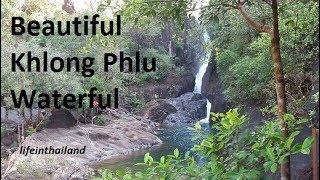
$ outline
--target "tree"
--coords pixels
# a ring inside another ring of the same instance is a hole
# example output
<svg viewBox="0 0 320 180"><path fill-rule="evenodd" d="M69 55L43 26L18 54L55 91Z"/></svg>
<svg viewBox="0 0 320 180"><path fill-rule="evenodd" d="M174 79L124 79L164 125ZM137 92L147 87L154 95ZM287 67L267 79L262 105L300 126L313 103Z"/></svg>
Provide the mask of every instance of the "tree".
<svg viewBox="0 0 320 180"><path fill-rule="evenodd" d="M270 46L274 69L275 86L277 97L277 106L278 118L281 123L281 127L284 137L286 137L288 129L286 124L284 121L284 115L287 111L285 84L280 48L280 38L278 22L278 4L277 0L263 0L262 4L271 7L272 13L272 21L269 26L267 22L261 21L261 22L255 19L247 12L246 7L247 7L259 2L247 0L234 0L230 1L226 0L210 0L209 5L204 6L197 9L197 1L179 0L181 1L160 1L126 0L126 7L131 14L135 9L141 11L140 16L161 15L178 20L179 23L188 12L201 9L203 15L206 15L210 19L218 19L218 15L222 14L230 10L236 10L246 22L248 26L260 33L267 33L271 38ZM281 167L281 179L290 179L290 157L285 162Z"/></svg>
<svg viewBox="0 0 320 180"><path fill-rule="evenodd" d="M285 87L285 83L280 48L280 38L278 22L279 21L278 12L278 4L277 0L268 1L268 0L263 1L272 7L272 15L273 23L271 27L264 23L258 21L254 19L249 15L245 9L245 3L250 1L238 1L236 5L224 3L222 5L238 10L239 12L250 27L261 33L266 33L270 35L271 39L271 52L273 61L274 69L274 77L276 81L275 85L277 97L277 107L278 117L281 122L281 127L284 136L287 136L287 126L284 120L284 115L287 111L286 98ZM285 163L281 166L281 179L290 179L290 158L288 158Z"/></svg>
<svg viewBox="0 0 320 180"><path fill-rule="evenodd" d="M270 34L272 40L271 41L272 56L274 64L274 74L276 81L277 104L278 108L278 118L280 119L281 123L281 127L284 136L287 136L287 126L285 122L284 121L284 115L287 111L286 99L285 88L285 83L283 69L280 50L280 39L278 21L278 9L277 0L272 0L272 4L273 24L273 29ZM290 156L284 164L281 167L281 179L290 179Z"/></svg>

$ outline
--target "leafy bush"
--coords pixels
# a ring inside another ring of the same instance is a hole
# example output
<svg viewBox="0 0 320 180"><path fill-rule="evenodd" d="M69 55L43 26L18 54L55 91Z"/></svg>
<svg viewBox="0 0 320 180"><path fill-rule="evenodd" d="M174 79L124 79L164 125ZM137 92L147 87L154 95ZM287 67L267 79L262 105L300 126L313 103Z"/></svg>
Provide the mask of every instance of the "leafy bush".
<svg viewBox="0 0 320 180"><path fill-rule="evenodd" d="M101 126L105 126L107 122L107 116L104 114L103 114L96 116L94 119L94 124Z"/></svg>
<svg viewBox="0 0 320 180"><path fill-rule="evenodd" d="M136 179L134 180L157 179L186 179L202 177L200 176L205 173L204 168L198 165L194 158L190 154L190 152L186 152L184 155L180 154L178 149L175 149L172 155L162 156L158 161L154 160L152 156L147 152L144 157L144 162L136 164L137 165L145 168L145 170L140 172L133 172L129 170L124 171L120 171L114 172L107 170L100 171L101 177L97 177L94 179L113 180L122 179L131 180Z"/></svg>
<svg viewBox="0 0 320 180"><path fill-rule="evenodd" d="M239 103L239 101L258 101L267 106L272 106L276 95L274 87L272 60L270 50L270 37L265 34L256 32L248 27L243 20L239 20L238 12L228 11L223 16L223 21L217 22L210 20L210 29L214 46L214 51L217 63L217 69L225 87L225 93L230 100ZM288 108L290 112L299 112L306 104L305 97L309 95L311 89L303 88L303 86L308 86L306 79L314 82L317 77L317 73L312 66L317 59L319 50L318 13L318 2L312 1L297 1L293 2L287 1L283 1L279 6L280 17L279 24L281 39L281 52L285 74L288 102ZM256 3L248 7L248 10L253 17L260 21L266 21L269 25L271 17L262 17L259 8Z"/></svg>
<svg viewBox="0 0 320 180"><path fill-rule="evenodd" d="M172 59L166 52L154 49L147 49L146 52L146 56L151 63L151 57L157 58L156 59L156 68L157 68L155 72L142 73L138 75L137 79L137 83L140 85L141 84L145 84L146 82L150 82L154 81L158 82L161 81L174 66Z"/></svg>
<svg viewBox="0 0 320 180"><path fill-rule="evenodd" d="M247 117L239 114L237 109L232 109L225 113L212 113L212 132L208 134L202 128L199 122L194 125L193 131L197 134L194 139L202 139L201 143L195 145L191 152L202 154L206 158L206 162L202 166L188 151L184 156L180 155L178 149L175 149L173 155L162 156L159 161L154 160L148 152L144 158L144 162L137 164L145 168L141 171L135 172L128 171L120 173L116 173L106 170L101 172L101 179L200 179L257 179L262 178L265 172L276 172L289 155L299 153L308 154L313 141L311 137L307 138L301 143L295 143L295 139L300 132L301 125L307 121L304 119L297 119L289 114L285 115L285 120L289 126L290 130L287 137L283 137L278 120L269 121L252 132L242 130L247 121Z"/></svg>
<svg viewBox="0 0 320 180"><path fill-rule="evenodd" d="M146 103L143 99L138 97L139 96L135 94L131 94L130 96L129 94L127 98L126 98L129 103L133 108L135 112L139 112L141 110L145 107Z"/></svg>

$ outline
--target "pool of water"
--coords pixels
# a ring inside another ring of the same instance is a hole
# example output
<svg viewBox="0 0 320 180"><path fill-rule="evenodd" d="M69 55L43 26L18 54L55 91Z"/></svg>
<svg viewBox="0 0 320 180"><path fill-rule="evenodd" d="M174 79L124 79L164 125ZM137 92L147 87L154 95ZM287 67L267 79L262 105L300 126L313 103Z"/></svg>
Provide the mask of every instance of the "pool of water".
<svg viewBox="0 0 320 180"><path fill-rule="evenodd" d="M181 124L173 126L169 127L164 127L157 130L157 135L163 142L162 146L152 148L147 150L138 151L126 156L116 158L103 162L96 167L96 169L124 170L128 168L132 170L138 170L142 167L136 166L134 164L143 162L144 154L149 152L153 158L158 161L163 155L173 154L173 149L178 148L181 154L189 150L193 147L195 143L192 139L193 133L192 131L188 129L191 126ZM208 130L209 124L202 124L203 127Z"/></svg>

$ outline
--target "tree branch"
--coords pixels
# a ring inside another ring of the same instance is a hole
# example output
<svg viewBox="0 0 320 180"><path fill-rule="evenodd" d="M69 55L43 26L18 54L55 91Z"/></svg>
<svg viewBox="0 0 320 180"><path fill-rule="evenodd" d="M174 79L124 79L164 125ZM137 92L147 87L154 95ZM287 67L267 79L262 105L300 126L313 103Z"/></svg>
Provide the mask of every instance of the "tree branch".
<svg viewBox="0 0 320 180"><path fill-rule="evenodd" d="M227 7L231 7L232 8L237 9L237 6L231 4L227 4L223 3L224 4L220 4Z"/></svg>
<svg viewBox="0 0 320 180"><path fill-rule="evenodd" d="M205 6L199 8L195 8L186 10L186 12L197 11L197 10L201 10L215 6L220 6L218 5L229 7L233 9L237 9L237 6L236 6L229 4L213 4Z"/></svg>
<svg viewBox="0 0 320 180"><path fill-rule="evenodd" d="M211 4L209 5L198 8L192 7L194 8L188 9L186 9L185 12L187 12L205 9L208 8L215 6L220 6L229 7L229 9L227 10L234 9L238 10L244 19L250 27L258 31L259 32L263 32L267 33L272 34L272 30L273 31L271 27L264 23L262 23L254 19L247 13L245 8L244 6L246 2L246 0L238 0L238 1L237 5L226 3ZM141 4L143 3L147 3L147 4L151 2L151 3L155 2L160 3L170 2L170 0L148 0L150 1L145 1L141 2ZM270 0L261 0L268 4L270 5Z"/></svg>
<svg viewBox="0 0 320 180"><path fill-rule="evenodd" d="M251 27L259 32L263 32L271 34L272 33L272 29L271 27L267 25L257 21L252 18L247 12L242 4L238 4L237 7L237 8L242 16L250 27Z"/></svg>
<svg viewBox="0 0 320 180"><path fill-rule="evenodd" d="M261 0L264 2L271 6L272 6L272 2L269 0Z"/></svg>

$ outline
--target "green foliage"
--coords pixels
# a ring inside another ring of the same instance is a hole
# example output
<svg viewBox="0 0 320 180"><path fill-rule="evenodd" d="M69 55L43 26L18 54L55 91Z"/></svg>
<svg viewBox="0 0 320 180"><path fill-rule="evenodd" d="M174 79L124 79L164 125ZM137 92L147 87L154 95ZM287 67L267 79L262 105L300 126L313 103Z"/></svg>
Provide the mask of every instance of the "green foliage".
<svg viewBox="0 0 320 180"><path fill-rule="evenodd" d="M237 109L231 109L231 110L225 113L212 113L212 121L215 122L219 122L212 126L212 131L217 133L216 134L212 134L202 141L201 144L194 146L194 150L198 152L201 152L209 156L220 151L224 148L226 148L227 144L239 130L239 129L243 123L247 120L245 116L239 116ZM198 124L196 128L195 126L195 130L199 129Z"/></svg>
<svg viewBox="0 0 320 180"><path fill-rule="evenodd" d="M105 126L107 122L107 115L103 114L99 115L94 118L94 124L101 126Z"/></svg>
<svg viewBox="0 0 320 180"><path fill-rule="evenodd" d="M142 85L148 82L155 82L153 81L159 82L165 78L168 72L170 72L174 66L172 59L166 52L160 52L159 50L153 49L147 49L145 52L147 58L151 59L153 57L157 59L157 65L156 63L157 70L154 72L147 72L149 73L143 72L145 73L138 74L137 79L137 84Z"/></svg>
<svg viewBox="0 0 320 180"><path fill-rule="evenodd" d="M279 169L280 165L286 162L287 157L291 154L295 154L299 153L308 154L312 145L314 140L310 137L306 138L302 143L296 143L295 139L300 133L299 128L307 120L303 119L297 119L288 113L284 118L290 129L287 137L284 137L278 120L269 121L252 132L243 131L244 126L247 121L247 117L239 114L237 109L232 109L225 113L212 113L212 130L210 134L207 134L203 131L200 123L196 123L193 129L197 137L202 138L202 141L193 147L192 152L202 154L206 159L205 163L200 164L191 156L189 151L182 157L178 149L174 150L173 155L162 156L159 161L155 161L149 153L145 154L144 163L139 163L144 169L134 174L132 172L126 173L116 173L106 170L102 172L102 179L173 179L260 179L266 171L274 173Z"/></svg>
<svg viewBox="0 0 320 180"><path fill-rule="evenodd" d="M104 170L100 172L101 177L96 179L110 180L123 179L137 180L154 179L165 180L163 179L173 180L182 178L183 179L187 178L188 179L195 179L200 178L203 173L202 168L196 164L194 157L190 156L190 152L186 152L183 156L179 153L178 149L175 149L172 155L162 156L158 161L154 160L152 156L147 152L144 157L144 162L135 165L146 168L142 171L132 172L129 169L124 172L119 171L113 172L108 170Z"/></svg>
<svg viewBox="0 0 320 180"><path fill-rule="evenodd" d="M45 37L41 36L37 37L23 36L17 38L10 36L10 22L13 15L20 15L28 20L38 19L40 13L45 17L51 17L55 20L68 20L74 17L48 3L37 0L27 0L24 9L16 8L17 3L10 0L3 0L1 4L1 12L3 47L1 54L2 79L1 88L5 95L12 89L17 91L23 89L29 90L33 89L48 93L57 90L65 94L86 92L92 87L97 87L100 93L107 93L114 87L130 91L131 85L137 85L130 81L141 84L161 82L170 72L181 67L175 65L174 59L168 49L168 42L160 43L159 39L168 31L170 43L182 48L184 53L191 51L198 52L203 50L201 38L203 32L202 27L194 22L187 12L196 8L197 1L182 0L176 1L125 0L125 5L119 12L126 24L121 37L103 37L99 34L95 37L59 36ZM290 155L300 153L306 154L310 152L310 147L313 142L313 138L308 138L299 144L295 141L300 132L299 126L307 120L297 119L289 114L284 117L289 129L288 136L284 137L278 120L269 121L251 133L242 130L247 120L246 116L241 116L235 108L225 113L212 114L212 134L203 133L200 122L195 125L194 130L199 135L193 139L201 140L192 150L196 153L201 153L208 160L201 166L188 152L183 156L178 149L174 150L173 155L162 156L159 161L154 160L150 154L146 154L142 165L146 170L135 173L129 171L116 173L105 171L101 173L102 179L237 179L257 179L266 171L275 172ZM212 41L209 47L214 49L217 65L217 69L222 79L228 98L234 101L261 101L266 105L263 109L266 113L274 108L274 82L272 72L272 63L270 55L270 36L253 31L239 16L238 12L230 7L236 5L238 1L216 0L209 0L209 6L203 9L201 17L202 22L208 26ZM309 90L302 87L307 79L317 79L312 71L312 63L317 58L319 49L318 42L318 2L312 1L281 1L279 9L280 13L281 50L286 76L290 112L304 106ZM93 56L97 61L93 68L96 73L93 77L84 78L78 73L71 73L63 72L58 74L52 72L28 73L11 72L9 67L11 62L9 55L13 49L18 52L24 52L31 49L38 55L43 51L50 50L50 55L75 56ZM102 55L106 50L111 51L125 50L132 57L136 51L143 51L147 57L157 57L157 71L153 73L124 74L113 68L107 73L96 70L103 65ZM271 24L270 6L263 2L250 0L245 2L245 6L252 18L267 24ZM134 93L127 98L130 105L137 111L141 110L146 103ZM103 114L95 118L95 124L105 125L107 120ZM110 6L111 0L104 0L97 10L102 11ZM30 127L26 132L29 136L36 130ZM182 75L186 70L182 68L175 72ZM5 127L1 125L1 137L6 131ZM4 95L4 102L8 102L9 97ZM314 99L319 100L319 92ZM228 7L224 6L225 3L230 3ZM80 17L84 14L73 14ZM6 107L13 106L9 102Z"/></svg>
<svg viewBox="0 0 320 180"><path fill-rule="evenodd" d="M261 102L266 106L273 106L275 97L272 60L270 50L270 38L268 34L258 33L251 29L243 20L239 20L239 13L236 11L227 11L222 15L218 16L224 20L217 22L213 20L209 20L208 26L212 35L212 40L215 50L218 71L222 78L226 94L229 99L236 102L243 101L257 101ZM281 53L286 77L289 111L295 112L304 107L306 102L305 97L311 92L302 86L308 86L305 80L316 78L316 74L312 69L312 63L317 59L318 51L318 2L310 1L306 2L296 1L294 2L284 1L279 4L280 20L279 24L281 39ZM267 6L263 9L258 6L264 3L256 2L246 5L247 10L254 19L261 22L265 22L270 25L270 13L265 12L272 10ZM204 17L209 16L211 10L205 10L208 14Z"/></svg>
<svg viewBox="0 0 320 180"><path fill-rule="evenodd" d="M1 35L3 39L1 54L1 66L3 67L2 76L3 81L1 85L1 91L5 94L4 99L7 107L13 107L9 96L10 90L18 91L24 88L28 92L35 89L39 92L50 93L54 90L57 90L63 94L72 93L76 94L81 93L85 93L92 87L97 87L99 93L106 94L116 87L122 90L127 94L131 93L132 86L138 86L149 83L157 83L166 78L172 70L179 69L178 73L183 73L183 69L175 65L173 54L169 54L169 41L173 46L182 46L182 42L188 42L188 49L183 50L197 53L201 45L201 28L186 27L182 33L180 26L167 19L160 18L160 16L151 16L149 12L140 17L139 21L132 17L132 12L138 10L133 7L125 6L121 8L122 22L122 36L102 36L100 33L95 36L78 36L74 35L66 36L42 36L32 37L28 35L24 35L18 38L11 35L11 16L23 16L27 21L35 19L41 21L46 18L55 21L53 22L71 20L75 17L81 18L85 15L91 15L99 12L76 12L71 15L60 9L54 4L37 0L29 0L24 3L22 8L19 3L9 0L1 2L2 8L2 12L1 20L3 25ZM11 66L11 60L9 55L14 51L15 52L25 52L31 50L33 54L41 57L42 51L49 51L49 58L54 56L69 57L93 57L95 60L92 68L95 72L94 76L84 78L80 72L65 72L55 73L50 71L46 72L33 72L29 73L19 72L12 72L9 67ZM120 51L124 51L126 55L131 57L135 56L136 51L140 51L142 55L149 58L154 57L157 59L156 65L157 69L156 72L148 73L123 73L119 71L118 64L116 64L107 72L103 71L104 58L103 54L107 52L112 52L116 53ZM110 0L102 1L98 11L102 11L109 8ZM129 99L136 108L140 109L144 103L140 100L133 99ZM103 18L101 13L103 20L107 21L111 18L104 16ZM86 100L85 109L89 104ZM141 5L145 7L143 1Z"/></svg>
<svg viewBox="0 0 320 180"><path fill-rule="evenodd" d="M159 1L137 0L125 0L125 5L124 10L119 12L121 13L137 22L141 22L143 20L147 22L149 22L144 19L147 19L151 17L160 17L165 19L166 20L176 20L176 21L181 27L182 28L184 27L183 20L185 16L185 11L190 3L192 3L192 1L183 0L177 1L165 1L161 2Z"/></svg>
<svg viewBox="0 0 320 180"><path fill-rule="evenodd" d="M277 170L275 167L280 167L280 163L281 164L285 163L287 158L291 155L299 153L308 154L307 152L310 148L313 141L313 138L306 138L303 143L295 143L295 139L300 133L299 129L301 129L301 125L307 121L306 119L295 119L291 114L287 114L283 117L285 121L288 125L289 132L287 137L284 136L281 130L279 121L278 120L266 122L265 125L259 128L256 136L256 140L252 146L253 152L258 153L260 158L264 158L265 162L264 163L264 168L273 172Z"/></svg>
<svg viewBox="0 0 320 180"><path fill-rule="evenodd" d="M26 136L30 136L37 131L36 130L36 129L31 126L30 126L26 129L25 134L26 132Z"/></svg>
<svg viewBox="0 0 320 180"><path fill-rule="evenodd" d="M127 100L134 109L135 112L139 112L141 110L145 107L146 103L143 99L138 97L136 94L131 94L126 97L127 99Z"/></svg>

